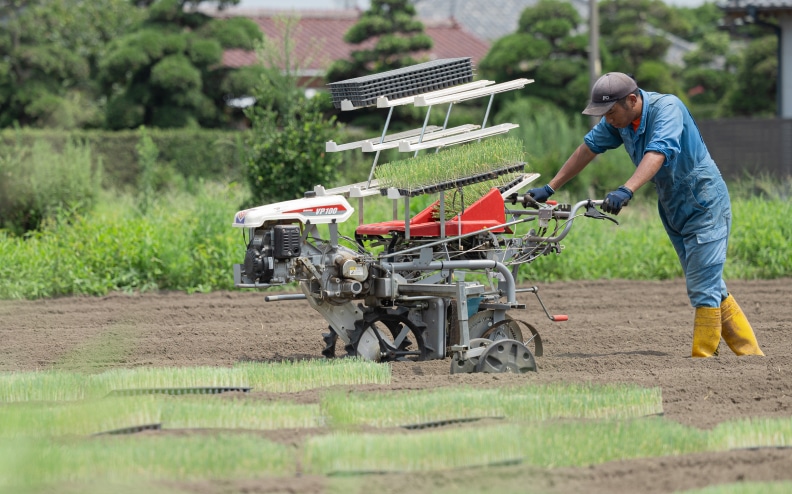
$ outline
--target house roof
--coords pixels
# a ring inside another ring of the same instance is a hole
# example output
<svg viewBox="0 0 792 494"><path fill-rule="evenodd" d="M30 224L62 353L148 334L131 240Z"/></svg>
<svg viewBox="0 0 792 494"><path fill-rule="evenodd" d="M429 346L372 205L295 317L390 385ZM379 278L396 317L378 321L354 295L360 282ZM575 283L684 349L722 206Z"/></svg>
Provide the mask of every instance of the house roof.
<svg viewBox="0 0 792 494"><path fill-rule="evenodd" d="M536 4L538 0L500 0L496 2L483 2L479 0L419 0L414 3L419 18L425 20L453 18L480 38L493 41L517 30L519 17L523 10Z"/></svg>
<svg viewBox="0 0 792 494"><path fill-rule="evenodd" d="M752 18L752 17L763 18L769 16L788 16L792 15L792 0L727 0L717 5L723 10L727 17L733 21L738 22L745 17Z"/></svg>
<svg viewBox="0 0 792 494"><path fill-rule="evenodd" d="M724 10L739 9L744 11L750 7L755 7L755 8L767 11L778 10L783 10L787 11L792 10L792 0L727 0L717 5Z"/></svg>
<svg viewBox="0 0 792 494"><path fill-rule="evenodd" d="M345 42L342 36L357 22L361 11L355 10L300 11L246 11L237 9L232 11L215 13L219 16L245 16L256 22L267 37L276 38L282 33L278 23L278 17L293 15L299 18L295 31L294 49L293 56L302 62L301 68L304 75L316 76L322 75L332 62L339 59L348 59L353 50L373 45L372 41L359 45L352 45ZM470 57L474 65L485 56L489 49L489 43L477 37L452 20L424 21L424 31L434 42L431 50L418 54L420 58L426 57L430 60L463 57ZM255 52L231 48L224 53L223 64L229 67L238 67L250 65L256 62Z"/></svg>

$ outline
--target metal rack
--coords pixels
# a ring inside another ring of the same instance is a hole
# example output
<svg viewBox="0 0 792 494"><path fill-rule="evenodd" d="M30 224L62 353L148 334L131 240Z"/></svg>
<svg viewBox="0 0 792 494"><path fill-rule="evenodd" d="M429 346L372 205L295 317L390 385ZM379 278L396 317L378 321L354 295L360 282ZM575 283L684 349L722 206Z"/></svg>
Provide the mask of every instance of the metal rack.
<svg viewBox="0 0 792 494"><path fill-rule="evenodd" d="M358 149L365 153L375 153L367 181L325 190L321 185L314 187L313 193L317 196L335 194L358 199L359 224L364 222L363 197L381 194L394 201L394 221L398 216L395 201L404 200L405 228L409 239L409 195L398 190L380 188L374 175L381 151L394 148L401 152L412 152L416 157L419 151L434 149L437 153L441 148L507 133L519 125L507 123L486 127L495 94L520 89L535 80L523 78L497 84L493 81L485 80L461 83L424 92L409 93L415 90L419 79L426 88L450 85L454 79L446 74L438 81L424 78L431 70L429 63L378 74L372 79L361 78L330 84L334 99L342 111L352 111L376 103L377 108L388 108L388 113L380 136L342 144L331 141L326 142L326 152L337 152ZM454 104L488 96L489 100L481 125L466 124L450 128L446 127ZM388 134L394 108L405 104L427 109L423 124L420 128L397 133ZM428 125L433 106L448 104L443 126ZM435 74L452 66L456 69L465 63L455 58L450 64L446 59L433 67ZM524 174L517 182L522 187L537 178L538 174ZM373 98L371 92L359 88L363 85L380 88L386 92ZM440 209L444 211L444 194L440 193ZM509 186L510 193L517 189ZM356 99L349 99L354 92Z"/></svg>

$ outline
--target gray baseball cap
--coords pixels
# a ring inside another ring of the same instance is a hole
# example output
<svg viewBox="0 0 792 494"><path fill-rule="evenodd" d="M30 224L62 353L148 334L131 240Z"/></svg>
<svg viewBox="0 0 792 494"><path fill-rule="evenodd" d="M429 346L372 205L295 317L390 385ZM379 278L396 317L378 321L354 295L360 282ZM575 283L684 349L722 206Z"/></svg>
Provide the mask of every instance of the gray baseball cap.
<svg viewBox="0 0 792 494"><path fill-rule="evenodd" d="M619 72L611 72L603 75L597 80L593 86L591 93L591 101L582 113L586 115L597 116L601 116L608 112L614 105L619 100L634 92L638 87L636 81L631 77L626 74Z"/></svg>

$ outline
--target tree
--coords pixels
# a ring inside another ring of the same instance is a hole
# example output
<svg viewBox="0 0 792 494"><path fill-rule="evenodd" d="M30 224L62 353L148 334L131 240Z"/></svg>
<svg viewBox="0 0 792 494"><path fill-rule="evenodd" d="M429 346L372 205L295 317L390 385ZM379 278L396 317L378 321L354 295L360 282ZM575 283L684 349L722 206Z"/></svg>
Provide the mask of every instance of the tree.
<svg viewBox="0 0 792 494"><path fill-rule="evenodd" d="M403 67L418 63L412 56L417 52L430 49L434 43L423 31L423 24L415 18L416 10L409 0L372 0L369 10L363 12L359 20L344 34L344 39L347 43L362 46L351 53L352 59L335 61L327 71L326 78L330 83Z"/></svg>
<svg viewBox="0 0 792 494"><path fill-rule="evenodd" d="M520 93L553 102L560 107L571 111L578 108L588 97L587 36L574 34L581 21L579 14L571 4L554 0L540 0L535 6L527 8L521 14L516 32L497 40L478 65L483 76L499 81L523 77L537 80L537 84L529 85Z"/></svg>
<svg viewBox="0 0 792 494"><path fill-rule="evenodd" d="M158 127L216 126L224 124L225 95L222 91L230 87L225 83L230 71L219 66L224 48L253 48L254 41L261 38L261 32L253 21L242 17L214 18L195 9L205 0L137 0L137 5L147 8L147 16L141 28L111 42L99 65L99 76L108 98L106 110L106 124L111 129L133 128L143 125ZM237 4L240 0L213 0L221 8Z"/></svg>
<svg viewBox="0 0 792 494"><path fill-rule="evenodd" d="M671 43L665 33L683 37L692 32L693 26L689 16L684 15L677 9L670 7L660 0L605 0L600 5L600 24L602 47L609 55L608 63L603 64L603 72L618 71L633 74L641 87L654 91L675 94L687 102L687 98L679 82L678 72L680 67L671 66L664 60Z"/></svg>
<svg viewBox="0 0 792 494"><path fill-rule="evenodd" d="M248 135L246 144L248 148L246 175L252 200L259 204L302 197L305 191L312 190L315 184L331 184L341 166L341 158L338 153L325 153L325 142L337 139L337 124L334 116L325 119L322 97L307 98L297 84L298 62L292 56L292 34L296 24L296 18L279 19L281 35L276 39L266 38L257 48L261 76L252 93L256 100L256 104L244 110L251 123L252 131Z"/></svg>
<svg viewBox="0 0 792 494"><path fill-rule="evenodd" d="M777 53L778 36L773 34L764 36L749 43L742 55L737 73L735 86L724 99L724 112L728 115L755 116L773 116L777 110L777 83L779 66Z"/></svg>
<svg viewBox="0 0 792 494"><path fill-rule="evenodd" d="M739 58L732 46L732 42L727 33L714 31L702 36L695 49L684 56L685 68L681 71L683 88L689 97L693 113L698 117L713 117L720 113L719 106L724 97L735 85L735 73Z"/></svg>
<svg viewBox="0 0 792 494"><path fill-rule="evenodd" d="M622 72L637 72L640 65L644 60L662 60L671 43L666 37L652 34L647 30L648 25L679 36L684 36L691 28L684 18L660 0L606 0L600 4L600 30L605 47L614 56L614 62Z"/></svg>
<svg viewBox="0 0 792 494"><path fill-rule="evenodd" d="M0 19L4 20L4 28L0 33L0 128L16 123L23 126L43 126L64 128L94 127L102 124L102 116L97 101L98 89L93 82L98 55L108 41L133 29L142 17L141 11L125 0L13 0L4 3L0 10Z"/></svg>

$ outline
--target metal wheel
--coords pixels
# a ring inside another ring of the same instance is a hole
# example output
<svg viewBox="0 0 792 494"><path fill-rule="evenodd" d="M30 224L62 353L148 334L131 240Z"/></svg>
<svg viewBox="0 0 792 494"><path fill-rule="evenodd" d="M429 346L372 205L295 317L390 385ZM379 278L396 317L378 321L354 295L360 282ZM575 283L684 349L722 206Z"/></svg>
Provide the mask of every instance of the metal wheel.
<svg viewBox="0 0 792 494"><path fill-rule="evenodd" d="M353 345L356 354L368 360L381 361L414 360L427 360L428 353L424 343L423 330L405 316L387 313L377 313L379 314L365 317L361 327L360 336ZM412 339L407 337L412 333Z"/></svg>
<svg viewBox="0 0 792 494"><path fill-rule="evenodd" d="M460 359L461 353L456 353L452 356L451 363L451 374L468 373L476 372L475 371L480 358L480 355L475 356L464 359ZM475 338L470 340L469 344L469 348L472 349L481 347L485 347L491 344L491 340L484 338Z"/></svg>
<svg viewBox="0 0 792 494"><path fill-rule="evenodd" d="M503 339L494 342L488 346L484 353L482 354L476 367L476 372L495 373L502 373L506 372L519 373L524 373L537 370L535 358L529 349L520 341L508 339Z"/></svg>
<svg viewBox="0 0 792 494"><path fill-rule="evenodd" d="M508 339L523 341L523 335L518 322L514 320L507 314L505 319L497 323L493 324L493 320L494 314L492 310L482 310L470 317L468 322L469 328L469 335L471 339L482 338L486 338L491 340ZM447 336L448 345L456 344L460 342L460 333L457 313L456 302L454 301L451 306Z"/></svg>
<svg viewBox="0 0 792 494"><path fill-rule="evenodd" d="M494 324L481 333L480 338L486 338L495 341L505 339L511 339L519 341L523 341L523 335L521 330L517 321L513 320L510 316L506 315L505 319L499 322Z"/></svg>

